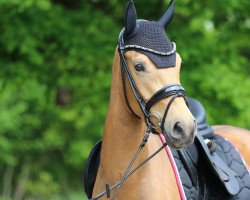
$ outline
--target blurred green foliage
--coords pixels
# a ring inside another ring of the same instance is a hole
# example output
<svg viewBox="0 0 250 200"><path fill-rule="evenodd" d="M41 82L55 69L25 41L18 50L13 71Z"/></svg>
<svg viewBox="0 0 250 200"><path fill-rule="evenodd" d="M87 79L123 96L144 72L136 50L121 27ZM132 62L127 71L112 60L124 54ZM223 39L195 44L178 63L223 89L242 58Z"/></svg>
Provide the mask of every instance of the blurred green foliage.
<svg viewBox="0 0 250 200"><path fill-rule="evenodd" d="M49 199L58 194L62 194L69 199L78 199L79 194L68 196L71 191L80 191L83 187L83 168L89 152L94 143L101 137L108 105L112 63L117 39L119 32L122 27L124 6L127 1L123 0L38 0L0 0L0 179L0 195L8 199ZM249 41L250 25L250 0L234 1L236 0L204 1L177 0L174 19L168 31L169 36L177 45L177 49L183 60L181 76L182 83L186 89L189 96L199 99L206 107L208 119L211 124L232 124L250 129L250 45ZM135 0L139 18L157 20L163 12L169 1L166 0Z"/></svg>

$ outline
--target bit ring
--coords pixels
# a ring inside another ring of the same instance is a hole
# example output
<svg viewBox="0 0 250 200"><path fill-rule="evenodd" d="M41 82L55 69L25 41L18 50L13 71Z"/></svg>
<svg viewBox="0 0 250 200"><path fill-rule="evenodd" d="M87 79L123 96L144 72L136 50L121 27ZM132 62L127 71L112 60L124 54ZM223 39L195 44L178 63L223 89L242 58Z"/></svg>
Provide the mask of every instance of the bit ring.
<svg viewBox="0 0 250 200"><path fill-rule="evenodd" d="M161 120L159 116L155 114L149 114L147 118L147 123L153 127L151 128L160 128L161 126ZM153 117L156 118L157 122L157 125L155 125L151 122L153 121L149 119Z"/></svg>

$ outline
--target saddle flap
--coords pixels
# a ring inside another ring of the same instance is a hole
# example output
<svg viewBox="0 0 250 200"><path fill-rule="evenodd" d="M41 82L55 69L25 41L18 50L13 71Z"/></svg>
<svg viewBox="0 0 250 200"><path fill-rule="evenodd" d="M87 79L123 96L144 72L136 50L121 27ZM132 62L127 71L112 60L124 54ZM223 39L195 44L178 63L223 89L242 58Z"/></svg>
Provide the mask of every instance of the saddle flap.
<svg viewBox="0 0 250 200"><path fill-rule="evenodd" d="M209 162L211 167L215 174L221 182L225 187L229 194L234 195L238 194L240 190L239 184L236 177L237 176L235 172L229 168L226 164L215 151L211 153L209 149L202 136L198 134L197 136L197 140L200 145L202 150L203 150L203 154L206 157L208 162Z"/></svg>

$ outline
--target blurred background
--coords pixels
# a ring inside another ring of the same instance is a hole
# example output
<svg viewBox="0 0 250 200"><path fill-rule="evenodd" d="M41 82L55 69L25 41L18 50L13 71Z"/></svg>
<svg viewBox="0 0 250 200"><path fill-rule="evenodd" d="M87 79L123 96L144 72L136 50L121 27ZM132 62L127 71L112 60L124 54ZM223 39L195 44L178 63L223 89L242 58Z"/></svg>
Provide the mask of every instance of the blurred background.
<svg viewBox="0 0 250 200"><path fill-rule="evenodd" d="M119 32L123 26L124 6L128 0L0 0L0 200L43 199L85 199L83 188L83 171L87 157L92 147L102 136L105 117L108 108L111 73L113 58ZM189 96L196 98L202 102L206 108L209 124L230 124L250 129L250 15L250 0L220 0L199 1L189 0L176 0L175 15L168 32L169 38L177 44L177 50L183 58L181 81ZM157 20L163 13L170 0L135 0L138 14L138 18Z"/></svg>

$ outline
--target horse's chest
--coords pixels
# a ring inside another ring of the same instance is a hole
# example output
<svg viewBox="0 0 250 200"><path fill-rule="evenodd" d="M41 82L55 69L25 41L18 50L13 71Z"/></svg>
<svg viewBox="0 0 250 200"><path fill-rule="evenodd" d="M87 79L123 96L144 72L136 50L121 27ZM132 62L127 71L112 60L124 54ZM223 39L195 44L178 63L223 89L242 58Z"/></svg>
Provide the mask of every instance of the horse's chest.
<svg viewBox="0 0 250 200"><path fill-rule="evenodd" d="M119 194L119 198L120 197L125 200L129 199L138 200L150 200L154 199L165 200L180 200L178 189L176 182L175 176L172 169L171 164L164 151L162 151L156 156L140 170L124 183L123 188L123 194ZM163 163L165 164L158 164Z"/></svg>

